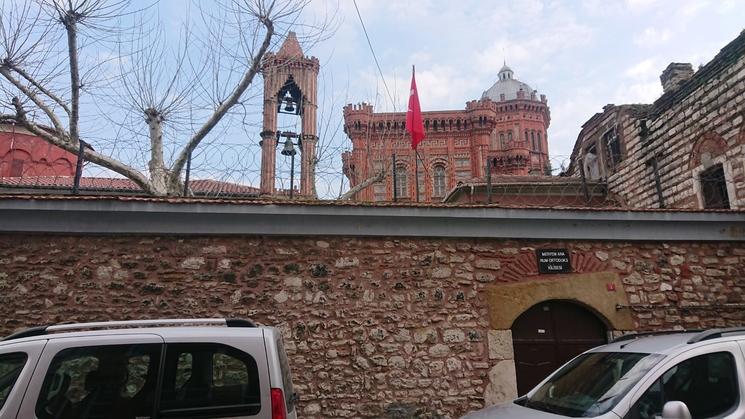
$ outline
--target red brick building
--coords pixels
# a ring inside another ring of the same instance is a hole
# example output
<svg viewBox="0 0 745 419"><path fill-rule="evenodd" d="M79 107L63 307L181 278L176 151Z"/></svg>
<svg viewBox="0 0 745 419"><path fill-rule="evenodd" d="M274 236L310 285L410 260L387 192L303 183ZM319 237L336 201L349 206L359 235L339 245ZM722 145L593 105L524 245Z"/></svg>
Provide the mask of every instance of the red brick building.
<svg viewBox="0 0 745 419"><path fill-rule="evenodd" d="M439 202L458 183L485 176L489 160L493 175L540 175L545 173L548 163L547 129L550 123L550 113L545 95L540 95L527 84L515 79L513 71L506 65L500 70L497 82L482 94L481 99L467 102L465 110L435 111L423 112L426 139L419 145L419 196L421 202ZM343 153L344 172L352 187L383 170L390 172L393 162L392 156L396 154L396 194L399 201L416 201L415 166L415 155L410 146L410 139L405 130L406 112L375 113L371 104L357 104L344 106L345 131L352 143L352 151ZM391 201L394 196L394 176L387 176L383 181L361 191L354 198L359 201Z"/></svg>
<svg viewBox="0 0 745 419"><path fill-rule="evenodd" d="M36 136L25 129L12 124L0 124L0 178L6 178L11 177L16 178L34 176L74 176L77 156L51 144Z"/></svg>

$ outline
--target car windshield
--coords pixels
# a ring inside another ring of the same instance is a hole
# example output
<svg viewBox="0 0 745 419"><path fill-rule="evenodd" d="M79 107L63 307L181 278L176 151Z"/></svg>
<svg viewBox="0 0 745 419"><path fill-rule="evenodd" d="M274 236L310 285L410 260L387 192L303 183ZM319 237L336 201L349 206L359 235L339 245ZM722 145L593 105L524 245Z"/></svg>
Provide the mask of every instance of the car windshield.
<svg viewBox="0 0 745 419"><path fill-rule="evenodd" d="M555 373L529 397L521 400L520 404L530 408L572 417L592 417L606 413L664 356L656 354L612 352L596 352L580 355Z"/></svg>

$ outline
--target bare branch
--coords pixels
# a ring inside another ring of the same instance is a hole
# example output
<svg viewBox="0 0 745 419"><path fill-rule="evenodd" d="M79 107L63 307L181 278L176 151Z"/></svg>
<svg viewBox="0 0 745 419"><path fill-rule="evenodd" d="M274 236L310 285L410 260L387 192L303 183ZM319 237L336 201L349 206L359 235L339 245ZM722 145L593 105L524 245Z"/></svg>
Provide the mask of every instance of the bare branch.
<svg viewBox="0 0 745 419"><path fill-rule="evenodd" d="M70 9L66 11L60 11L60 18L67 32L69 65L70 71L71 107L69 126L69 133L72 142L76 143L79 139L79 116L80 94L80 83L77 39L77 20L80 18L72 8L72 3L70 3Z"/></svg>
<svg viewBox="0 0 745 419"><path fill-rule="evenodd" d="M375 183L383 181L386 177L386 171L380 171L375 175L365 180L352 188L342 195L340 196L339 200L346 200L351 199L359 192L374 184Z"/></svg>
<svg viewBox="0 0 745 419"><path fill-rule="evenodd" d="M84 158L89 161L112 170L129 178L149 194L157 194L148 179L137 170L118 161L117 160L101 154L89 148L84 148ZM69 152L74 153L78 152L78 145L73 144L60 137L58 133L53 133L48 130L43 129L27 119L26 112L23 108L18 98L13 98L13 104L16 110L16 116L13 118L32 133L42 138L48 142Z"/></svg>
<svg viewBox="0 0 745 419"><path fill-rule="evenodd" d="M178 178L188 157L196 147L224 116L228 111L232 107L238 102L241 96L252 82L254 78L260 69L262 59L269 47L274 33L274 25L268 14L263 14L257 17L267 30L264 39L258 52L253 56L251 65L228 99L218 106L218 107L205 123L192 137L183 149L174 163L171 174L174 180ZM270 8L267 12L272 12Z"/></svg>
<svg viewBox="0 0 745 419"><path fill-rule="evenodd" d="M42 110L50 119L56 130L61 133L65 132L61 122L57 116L48 105L41 100L36 93L31 90L24 85L12 75L8 67L0 65L0 74L4 77L30 99L34 102L38 108Z"/></svg>
<svg viewBox="0 0 745 419"><path fill-rule="evenodd" d="M14 65L10 64L9 67L14 71L20 75L45 95L51 99L56 103L63 108L63 109L69 116L71 112L69 108L66 103L53 93L47 89L33 77L24 70Z"/></svg>

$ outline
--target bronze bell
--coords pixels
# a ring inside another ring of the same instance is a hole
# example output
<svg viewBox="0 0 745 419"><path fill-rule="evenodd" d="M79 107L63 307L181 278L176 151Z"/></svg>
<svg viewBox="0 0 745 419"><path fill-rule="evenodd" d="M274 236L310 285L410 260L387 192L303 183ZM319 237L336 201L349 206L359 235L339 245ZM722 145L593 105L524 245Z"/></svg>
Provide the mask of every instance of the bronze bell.
<svg viewBox="0 0 745 419"><path fill-rule="evenodd" d="M286 101L287 104L286 105L284 109L287 112L294 112L295 110L293 103L294 103L292 99L289 96Z"/></svg>
<svg viewBox="0 0 745 419"><path fill-rule="evenodd" d="M287 156L294 156L296 153L293 142L292 142L291 138L288 137L285 142L283 150L281 152L282 155Z"/></svg>

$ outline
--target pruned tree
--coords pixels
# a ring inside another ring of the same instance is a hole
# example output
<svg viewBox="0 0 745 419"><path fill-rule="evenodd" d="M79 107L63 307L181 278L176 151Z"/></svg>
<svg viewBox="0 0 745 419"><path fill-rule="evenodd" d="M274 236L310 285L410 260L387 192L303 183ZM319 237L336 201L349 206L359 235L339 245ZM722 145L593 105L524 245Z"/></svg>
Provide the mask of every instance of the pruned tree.
<svg viewBox="0 0 745 419"><path fill-rule="evenodd" d="M72 153L82 153L84 159L131 179L147 193L160 196L183 194L182 178L184 167L194 150L210 135L215 135L216 128L228 115L245 113L250 101L261 96L256 81L265 53L279 42L290 26L296 31L309 0L227 0L206 6L196 5L198 17L183 24L177 48L164 41L166 36L151 7L133 11L129 1L79 0L38 0L34 2L11 2L2 4L0 27L0 88L4 97L0 98L0 119L17 123L44 140ZM141 136L136 152L114 156L100 151L94 142L94 134L86 135L85 127L95 127L99 119L110 123L117 135L113 143L134 141ZM330 34L327 20L307 25L307 40L316 41ZM147 165L131 163L139 157L147 159Z"/></svg>

